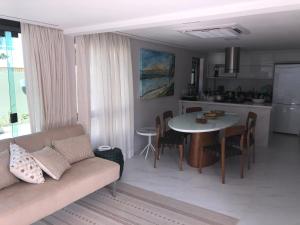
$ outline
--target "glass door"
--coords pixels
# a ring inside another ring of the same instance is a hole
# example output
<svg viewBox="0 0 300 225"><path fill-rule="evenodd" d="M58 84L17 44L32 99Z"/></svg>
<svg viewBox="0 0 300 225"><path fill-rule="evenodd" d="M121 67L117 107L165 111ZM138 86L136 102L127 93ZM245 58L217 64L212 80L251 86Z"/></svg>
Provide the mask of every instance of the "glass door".
<svg viewBox="0 0 300 225"><path fill-rule="evenodd" d="M21 37L21 34L18 34L7 31L0 33L0 139L10 138L31 133L30 132L30 128L26 92L25 78L23 60Z"/></svg>

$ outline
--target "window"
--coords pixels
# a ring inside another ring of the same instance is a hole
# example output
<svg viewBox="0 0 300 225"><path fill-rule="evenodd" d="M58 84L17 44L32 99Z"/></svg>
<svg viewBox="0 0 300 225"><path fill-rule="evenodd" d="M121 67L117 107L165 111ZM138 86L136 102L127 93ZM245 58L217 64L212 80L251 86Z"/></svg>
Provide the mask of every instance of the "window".
<svg viewBox="0 0 300 225"><path fill-rule="evenodd" d="M20 29L20 24L17 22L0 19L0 139L10 138L30 133L30 127L26 91L25 78L23 60L22 45Z"/></svg>

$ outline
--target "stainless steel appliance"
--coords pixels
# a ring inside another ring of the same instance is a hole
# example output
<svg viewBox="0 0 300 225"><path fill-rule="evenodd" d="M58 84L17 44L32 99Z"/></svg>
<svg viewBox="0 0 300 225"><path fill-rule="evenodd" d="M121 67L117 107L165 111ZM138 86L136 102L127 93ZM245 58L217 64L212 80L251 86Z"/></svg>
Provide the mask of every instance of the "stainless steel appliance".
<svg viewBox="0 0 300 225"><path fill-rule="evenodd" d="M300 135L300 63L298 64L275 64L274 76L273 99L273 131L277 132Z"/></svg>

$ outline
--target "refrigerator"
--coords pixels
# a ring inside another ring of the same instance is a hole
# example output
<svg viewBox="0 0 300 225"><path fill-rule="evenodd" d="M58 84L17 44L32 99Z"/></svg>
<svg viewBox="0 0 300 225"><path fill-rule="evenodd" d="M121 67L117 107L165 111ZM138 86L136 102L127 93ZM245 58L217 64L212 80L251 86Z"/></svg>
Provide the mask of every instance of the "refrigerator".
<svg viewBox="0 0 300 225"><path fill-rule="evenodd" d="M274 73L273 98L273 131L283 133L300 135L300 63L298 64L275 64Z"/></svg>

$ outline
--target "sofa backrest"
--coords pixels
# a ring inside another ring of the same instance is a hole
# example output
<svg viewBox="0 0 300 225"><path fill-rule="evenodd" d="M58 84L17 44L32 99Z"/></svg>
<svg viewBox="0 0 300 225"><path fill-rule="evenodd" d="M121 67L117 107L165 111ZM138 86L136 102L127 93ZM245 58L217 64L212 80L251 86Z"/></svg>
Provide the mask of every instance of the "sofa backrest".
<svg viewBox="0 0 300 225"><path fill-rule="evenodd" d="M82 135L85 133L83 127L80 125L72 125L74 126L69 126L65 127L52 129L42 132L32 134L18 137L17 138L9 139L5 139L0 141L0 152L9 149L9 143L15 143L24 148L30 152L33 152L41 149L46 146L51 146L52 141L54 140L58 140L65 139L71 137Z"/></svg>
<svg viewBox="0 0 300 225"><path fill-rule="evenodd" d="M0 152L4 151L8 149L9 149L10 143L15 141L12 139L4 139L0 141Z"/></svg>

